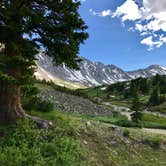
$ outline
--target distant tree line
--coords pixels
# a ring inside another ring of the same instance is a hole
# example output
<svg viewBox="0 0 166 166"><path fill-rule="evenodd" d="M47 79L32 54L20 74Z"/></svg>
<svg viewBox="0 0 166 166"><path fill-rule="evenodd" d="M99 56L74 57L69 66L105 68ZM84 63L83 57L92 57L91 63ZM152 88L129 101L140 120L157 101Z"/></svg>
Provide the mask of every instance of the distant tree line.
<svg viewBox="0 0 166 166"><path fill-rule="evenodd" d="M129 81L125 82L119 82L115 84L109 85L107 89L107 92L111 94L115 94L122 95L125 99L129 99L134 97L136 93L139 95L150 95L149 100L147 104L152 106L160 104L165 101L166 101L165 95L166 93L166 76L164 76L156 75L156 76L149 78L143 78L141 77L134 80Z"/></svg>

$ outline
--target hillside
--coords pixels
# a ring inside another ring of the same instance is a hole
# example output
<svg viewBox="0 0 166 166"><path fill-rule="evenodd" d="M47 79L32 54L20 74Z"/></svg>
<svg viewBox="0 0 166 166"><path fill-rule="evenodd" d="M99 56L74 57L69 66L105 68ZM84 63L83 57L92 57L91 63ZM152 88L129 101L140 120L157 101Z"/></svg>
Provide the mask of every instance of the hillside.
<svg viewBox="0 0 166 166"><path fill-rule="evenodd" d="M126 82L114 84L106 87L106 86L92 88L86 89L71 90L66 88L55 85L52 83L39 82L35 85L40 91L39 95L40 100L32 97L28 96L28 100L23 101L23 107L25 104L25 109L36 109L36 105L39 101L39 106L37 109L42 109L43 111L47 109L47 105L42 106L42 102L39 100L47 101L51 102L54 108L55 109L75 115L84 118L102 122L109 123L121 126L130 127L141 127L162 129L166 129L166 123L165 104L166 100L164 97L165 92L163 88L162 97L160 103L153 105L149 103L148 104L151 92L155 87L152 86L149 92L144 93L140 90L138 91L139 95L140 104L142 115L142 119L139 124L132 121L132 115L134 111L132 110L133 90L130 94L130 87L133 87L133 83L139 85L139 82L146 80L150 83L152 80L156 80L158 76L150 79L138 79L131 82ZM129 88L124 89L124 86ZM165 77L160 76L164 79Z"/></svg>
<svg viewBox="0 0 166 166"><path fill-rule="evenodd" d="M165 166L166 160L165 161L166 140L164 135L153 134L149 134L138 129L128 129L115 127L110 124L101 123L76 117L55 111L45 113L33 111L31 114L37 116L50 120L53 122L52 128L47 130L40 130L34 127L28 122L19 122L19 127L15 128L14 126L7 130L1 127L0 132L1 132L0 143L0 157L1 165L13 165L11 166L25 165L29 166L36 165L50 165L48 166L61 165L75 166L78 165L82 166L84 165L105 166L109 165L118 166L131 166L135 165L150 166L157 166L155 165Z"/></svg>
<svg viewBox="0 0 166 166"><path fill-rule="evenodd" d="M24 165L30 166L35 165L47 165L52 166L57 165L82 166L86 165L103 166L111 165L116 166L131 166L135 165L150 166L165 166L166 161L165 157L166 149L166 134L165 130L156 128L152 122L162 128L165 124L166 118L153 116L144 117L148 125L148 128L134 127L128 123L125 124L124 122L129 122L128 117L124 114L126 106L116 107L112 105L108 105L108 101L103 102L107 92L105 87L99 87L82 90L73 90L58 86L52 83L41 82L37 81L34 87L23 87L22 104L26 109L28 114L42 118L52 122L53 124L51 127L43 130L37 128L31 121L27 120L18 122L17 126L9 126L5 127L1 126L0 131L0 164L13 166ZM162 126L157 124L162 122ZM39 91L37 93L36 88L37 87ZM49 105L50 101L53 105ZM131 110L126 110L127 112Z"/></svg>

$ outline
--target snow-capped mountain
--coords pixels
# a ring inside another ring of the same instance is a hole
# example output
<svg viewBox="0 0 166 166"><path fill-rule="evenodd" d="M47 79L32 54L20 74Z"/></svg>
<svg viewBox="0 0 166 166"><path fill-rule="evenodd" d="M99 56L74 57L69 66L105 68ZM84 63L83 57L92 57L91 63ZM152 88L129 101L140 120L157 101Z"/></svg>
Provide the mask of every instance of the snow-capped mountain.
<svg viewBox="0 0 166 166"><path fill-rule="evenodd" d="M89 87L92 86L96 86L104 84L109 84L117 82L125 81L133 79L140 77L149 77L158 74L162 75L166 75L166 68L156 65L149 66L148 68L134 71L127 72L113 65L104 65L103 63L97 62L92 62L86 59L82 59L84 60L79 64L80 68L78 71L70 69L64 65L62 66L55 67L52 62L52 59L42 53L40 53L37 57L38 61L37 59L38 70L35 74L38 78L42 79L42 76L44 80L45 78L41 72L41 70L44 70L46 74L47 72L49 77L47 80L51 80L55 82L56 79L62 80L66 82L69 82L84 85Z"/></svg>
<svg viewBox="0 0 166 166"><path fill-rule="evenodd" d="M48 75L54 76L59 79L71 82L78 83L82 84L86 86L98 86L98 85L114 83L118 81L123 81L131 79L130 75L126 72L119 68L113 65L104 65L103 63L97 62L92 62L86 59L79 63L80 69L79 71L70 69L64 65L62 66L55 67L52 62L52 59L49 57L41 53L42 54L37 55L37 59L38 59L37 63L40 68L42 68L50 74ZM39 74L37 71L36 76L40 75Z"/></svg>
<svg viewBox="0 0 166 166"><path fill-rule="evenodd" d="M154 76L157 74L162 75L166 75L166 68L158 65L152 65L144 69L141 69L133 71L129 71L128 73L130 74L133 79L140 77L144 77L145 78L149 77Z"/></svg>

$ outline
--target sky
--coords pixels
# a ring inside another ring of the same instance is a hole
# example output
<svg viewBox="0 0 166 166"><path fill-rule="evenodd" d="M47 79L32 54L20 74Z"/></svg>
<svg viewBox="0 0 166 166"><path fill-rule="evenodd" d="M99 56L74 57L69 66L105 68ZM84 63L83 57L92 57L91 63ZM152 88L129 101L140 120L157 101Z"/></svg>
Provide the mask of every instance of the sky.
<svg viewBox="0 0 166 166"><path fill-rule="evenodd" d="M85 22L88 26L89 39L81 46L80 51L80 55L93 61L98 62L102 62L106 64L113 64L125 70L133 70L146 67L150 65L155 64L166 66L166 0L81 0L81 5L79 11L81 16Z"/></svg>

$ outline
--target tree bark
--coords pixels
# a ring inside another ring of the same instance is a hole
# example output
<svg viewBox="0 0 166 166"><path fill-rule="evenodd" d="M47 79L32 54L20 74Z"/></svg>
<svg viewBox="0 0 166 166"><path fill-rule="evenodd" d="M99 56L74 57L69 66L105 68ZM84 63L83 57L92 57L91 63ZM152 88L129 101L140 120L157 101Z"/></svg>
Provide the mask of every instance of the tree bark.
<svg viewBox="0 0 166 166"><path fill-rule="evenodd" d="M20 98L20 87L15 85L10 85L6 86L0 87L0 124L7 124L14 123L16 122L18 118L22 118L25 117L25 113L21 105Z"/></svg>

